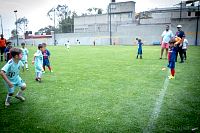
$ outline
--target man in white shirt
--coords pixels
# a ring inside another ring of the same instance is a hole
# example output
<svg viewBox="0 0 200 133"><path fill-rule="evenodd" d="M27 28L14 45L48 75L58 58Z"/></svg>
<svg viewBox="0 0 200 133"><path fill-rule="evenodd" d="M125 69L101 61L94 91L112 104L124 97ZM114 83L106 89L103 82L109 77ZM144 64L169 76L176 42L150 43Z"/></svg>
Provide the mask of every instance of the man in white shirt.
<svg viewBox="0 0 200 133"><path fill-rule="evenodd" d="M169 42L173 37L174 36L171 30L169 30L169 25L166 25L166 30L164 31L163 32L161 36L161 54L160 59L162 59L163 54L165 48L166 50L166 59L167 57L169 45Z"/></svg>

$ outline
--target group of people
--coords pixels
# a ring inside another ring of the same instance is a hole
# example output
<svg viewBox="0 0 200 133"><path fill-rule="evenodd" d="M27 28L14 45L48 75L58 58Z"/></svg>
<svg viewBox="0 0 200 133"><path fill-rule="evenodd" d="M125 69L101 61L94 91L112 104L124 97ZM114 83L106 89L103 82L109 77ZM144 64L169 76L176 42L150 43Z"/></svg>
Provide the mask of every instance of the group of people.
<svg viewBox="0 0 200 133"><path fill-rule="evenodd" d="M19 87L20 89L16 95L15 98L16 98L22 101L25 101L25 98L23 97L23 93L26 88L26 84L25 83L19 75L20 71L20 67L22 67L24 72L24 68L26 68L26 70L30 70L28 68L28 50L25 46L25 43L23 43L21 44L22 48L18 48L14 47L9 50L9 54L11 57L3 67L0 72L0 74L4 80L5 85L8 90L8 94L7 94L5 102L5 107L10 106L11 98L14 94L16 87ZM34 54L34 58L32 62L33 65L34 63L35 69L35 80L41 83L42 73L45 73L45 66L47 66L48 67L50 72L53 72L51 68L49 58L50 58L50 54L49 50L46 49L46 43L43 43L38 45L38 49L36 53ZM1 57L2 61L3 61L3 56ZM5 46L4 51L6 47L7 46Z"/></svg>
<svg viewBox="0 0 200 133"><path fill-rule="evenodd" d="M22 67L24 72L25 68L28 70L28 50L25 46L25 42L21 44L22 48L12 48L11 42L6 42L6 39L3 38L3 35L1 35L0 43L1 57L1 61L3 61L3 53L7 53L4 56L7 62L1 70L0 74L4 80L6 88L8 89L8 93L5 102L5 106L9 106L10 104L11 98L13 95L16 87L20 87L20 89L16 95L15 98L25 102L25 98L23 96L23 92L26 88L26 84L25 83L19 75L20 71L20 67ZM186 51L188 43L188 42L185 38L185 33L181 30L182 26L180 25L177 26L178 32L177 30L175 37L173 34L171 30L169 30L169 25L166 25L166 30L162 33L161 44L161 54L160 59L162 59L164 49L166 49L166 59L168 54L168 59L169 63L168 66L171 70L171 74L168 79L174 79L175 75L175 62L177 62L177 57L179 52L179 54L181 59L180 63L184 63L184 58L186 61ZM42 74L45 73L45 66L47 66L50 72L53 72L51 68L49 58L50 58L50 54L49 50L46 49L46 43L43 43L38 45L38 49L34 55L34 57L32 63L35 67L35 79L37 82L41 82ZM143 44L141 40L142 39L136 38L138 45L138 50L136 58L140 57L141 60L142 58L142 46Z"/></svg>
<svg viewBox="0 0 200 133"><path fill-rule="evenodd" d="M180 55L180 59L181 59L180 63L184 63L184 59L185 61L187 59L187 55L186 53L188 45L188 42L186 38L185 39L185 34L183 30L181 25L177 25L177 30L178 30L174 36L173 32L169 29L169 25L166 25L166 28L163 32L161 36L161 43L160 41L161 47L161 53L160 58L161 60L165 49L166 49L166 58L165 56L166 60L168 56L169 65L168 66L171 70L171 75L167 77L169 77L169 79L174 79L175 77L175 62L177 62L178 53ZM142 39L136 38L138 47L138 49L136 59L138 59L139 55L141 60L142 58L142 46L143 44L141 40Z"/></svg>
<svg viewBox="0 0 200 133"><path fill-rule="evenodd" d="M171 71L171 75L167 77L170 79L174 79L175 77L175 62L177 62L178 53L179 55L181 60L180 63L184 63L184 59L185 61L187 58L186 52L188 44L188 42L186 38L185 39L185 34L183 30L181 25L177 25L177 31L174 37L172 30L169 30L169 25L166 25L166 30L164 31L163 32L161 36L162 36L161 41L161 54L160 59L162 59L163 54L165 48L166 50L166 58L168 54L168 67L169 67Z"/></svg>
<svg viewBox="0 0 200 133"><path fill-rule="evenodd" d="M166 49L166 59L167 57L169 47L169 43L173 38L177 37L181 38L181 41L177 44L175 50L176 48L176 56L175 60L177 63L177 59L179 53L179 55L181 60L180 63L184 63L184 59L185 61L187 57L186 52L188 44L188 42L186 38L185 39L185 34L183 30L182 31L182 27L181 25L177 25L177 30L178 30L174 36L173 32L169 29L169 25L166 25L166 30L164 31L163 32L161 36L161 54L160 58L161 60L165 49Z"/></svg>

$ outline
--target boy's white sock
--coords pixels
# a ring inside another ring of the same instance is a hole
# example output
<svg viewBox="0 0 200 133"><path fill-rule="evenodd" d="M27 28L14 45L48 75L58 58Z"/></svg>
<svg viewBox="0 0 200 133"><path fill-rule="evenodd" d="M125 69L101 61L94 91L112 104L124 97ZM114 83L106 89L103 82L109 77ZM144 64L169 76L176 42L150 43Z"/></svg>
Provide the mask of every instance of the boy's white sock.
<svg viewBox="0 0 200 133"><path fill-rule="evenodd" d="M25 67L26 65L26 70L28 68L28 64L26 62Z"/></svg>
<svg viewBox="0 0 200 133"><path fill-rule="evenodd" d="M8 95L10 94L7 94L6 101L6 102L10 103L11 97L13 97Z"/></svg>

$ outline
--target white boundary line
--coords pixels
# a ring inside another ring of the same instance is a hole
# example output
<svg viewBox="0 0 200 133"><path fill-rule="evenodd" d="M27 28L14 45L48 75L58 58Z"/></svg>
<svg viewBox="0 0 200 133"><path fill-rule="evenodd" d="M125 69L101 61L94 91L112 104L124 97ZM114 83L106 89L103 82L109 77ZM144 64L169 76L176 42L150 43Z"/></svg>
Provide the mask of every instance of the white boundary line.
<svg viewBox="0 0 200 133"><path fill-rule="evenodd" d="M165 95L169 84L168 73L169 75L170 69L167 74L166 78L164 82L162 90L161 90L158 98L157 99L152 113L147 126L143 131L143 133L151 133L155 126L156 120L158 118L160 111L163 101Z"/></svg>

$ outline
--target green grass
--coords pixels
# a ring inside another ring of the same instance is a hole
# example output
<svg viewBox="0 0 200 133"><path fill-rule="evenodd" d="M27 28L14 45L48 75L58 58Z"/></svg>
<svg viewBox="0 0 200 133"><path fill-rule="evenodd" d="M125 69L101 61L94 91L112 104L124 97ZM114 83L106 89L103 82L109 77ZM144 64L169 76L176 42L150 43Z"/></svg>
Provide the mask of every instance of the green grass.
<svg viewBox="0 0 200 133"><path fill-rule="evenodd" d="M163 87L168 71L161 71L162 67L167 65L167 60L159 60L160 51L160 47L156 46L143 46L144 55L142 60L136 58L137 46L99 46L95 47L91 46L81 46L71 47L70 52L64 47L49 46L48 48L51 52L51 63L54 73L46 72L43 76L41 84L34 80L34 67L31 63L33 53L36 51L36 47L28 47L30 52L29 61L29 66L30 70L25 72L21 72L21 76L25 81L27 85L27 89L25 93L26 101L22 103L13 98L12 105L8 108L4 108L4 101L7 92L1 78L0 87L0 132L83 132L142 132L146 127L153 111L157 99ZM188 52L188 60L183 64L176 63L176 80L170 80L163 102L159 116L155 121L155 128L152 129L152 132L190 132L194 127L200 131L200 64L200 47L190 46ZM0 67L4 66L1 62Z"/></svg>

